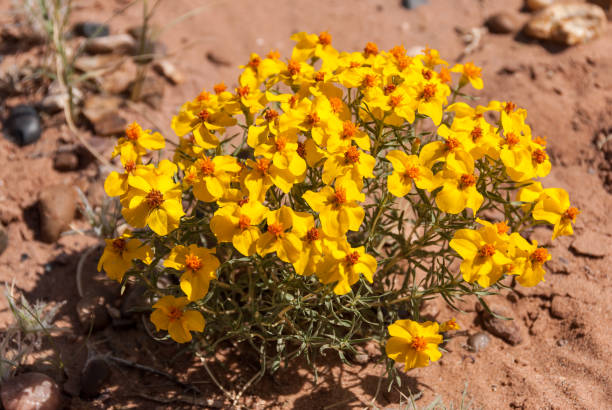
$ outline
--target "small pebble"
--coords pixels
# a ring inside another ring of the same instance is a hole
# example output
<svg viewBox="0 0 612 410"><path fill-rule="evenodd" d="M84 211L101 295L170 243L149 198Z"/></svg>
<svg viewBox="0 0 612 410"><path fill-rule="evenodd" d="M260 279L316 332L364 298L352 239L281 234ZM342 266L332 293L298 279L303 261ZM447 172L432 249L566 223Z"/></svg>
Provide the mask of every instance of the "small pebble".
<svg viewBox="0 0 612 410"><path fill-rule="evenodd" d="M109 35L109 25L92 22L82 22L76 24L74 30L77 35L82 36L87 38L104 37Z"/></svg>
<svg viewBox="0 0 612 410"><path fill-rule="evenodd" d="M490 338L485 332L479 332L469 336L468 341L467 340L468 345L472 351L477 352L483 350L487 347L490 342Z"/></svg>
<svg viewBox="0 0 612 410"><path fill-rule="evenodd" d="M1 386L1 392L2 404L5 410L55 410L60 408L61 402L61 395L59 387L53 379L46 375L41 373L31 372L33 373L24 373L3 382Z"/></svg>
<svg viewBox="0 0 612 410"><path fill-rule="evenodd" d="M26 105L19 105L11 109L4 128L8 131L8 137L20 146L24 146L35 142L41 137L42 127L40 118L37 112L33 107Z"/></svg>
<svg viewBox="0 0 612 410"><path fill-rule="evenodd" d="M426 0L402 0L402 6L407 9L413 9L417 7L428 3L428 1Z"/></svg>
<svg viewBox="0 0 612 410"><path fill-rule="evenodd" d="M491 16L485 21L485 25L491 33L500 34L508 34L517 31L518 24L514 16L510 14L505 12L501 12Z"/></svg>

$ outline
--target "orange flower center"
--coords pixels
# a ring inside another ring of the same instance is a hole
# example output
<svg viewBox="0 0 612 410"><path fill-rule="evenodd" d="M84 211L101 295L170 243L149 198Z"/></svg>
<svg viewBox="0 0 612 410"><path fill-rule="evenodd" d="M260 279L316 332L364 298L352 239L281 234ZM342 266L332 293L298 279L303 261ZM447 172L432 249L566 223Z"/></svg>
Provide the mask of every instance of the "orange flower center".
<svg viewBox="0 0 612 410"><path fill-rule="evenodd" d="M460 179L460 184L461 188L467 188L476 184L476 178L471 174L463 174Z"/></svg>
<svg viewBox="0 0 612 410"><path fill-rule="evenodd" d="M399 46L395 46L388 52L391 54L396 58L398 58L401 56L405 55L406 51L404 47L400 45Z"/></svg>
<svg viewBox="0 0 612 410"><path fill-rule="evenodd" d="M532 154L532 158L534 162L538 164L542 164L546 159L547 157L546 153L542 150L540 149L536 149Z"/></svg>
<svg viewBox="0 0 612 410"><path fill-rule="evenodd" d="M361 66L361 63L355 61L351 61L353 62L350 62L350 68L357 68Z"/></svg>
<svg viewBox="0 0 612 410"><path fill-rule="evenodd" d="M452 79L450 71L445 67L442 67L440 70L439 77L441 82L444 83L449 83Z"/></svg>
<svg viewBox="0 0 612 410"><path fill-rule="evenodd" d="M539 264L546 262L548 255L548 251L544 248L537 248L531 255L531 260L536 263L541 263Z"/></svg>
<svg viewBox="0 0 612 410"><path fill-rule="evenodd" d="M124 169L126 173L132 173L134 170L136 166L133 160L128 160L124 166Z"/></svg>
<svg viewBox="0 0 612 410"><path fill-rule="evenodd" d="M270 160L266 158L261 158L257 160L256 166L259 172L260 172L265 175L268 173L270 165Z"/></svg>
<svg viewBox="0 0 612 410"><path fill-rule="evenodd" d="M112 241L112 245L114 250L119 253L121 253L126 250L127 246L127 244L124 238L117 238Z"/></svg>
<svg viewBox="0 0 612 410"><path fill-rule="evenodd" d="M158 208L164 201L163 195L159 190L153 189L146 195L145 200L150 209Z"/></svg>
<svg viewBox="0 0 612 410"><path fill-rule="evenodd" d="M400 70L403 70L409 66L412 62L412 61L409 57L405 56L401 56L397 58L398 62L398 66Z"/></svg>
<svg viewBox="0 0 612 410"><path fill-rule="evenodd" d="M316 74L315 72L314 78L316 82L323 82L325 78L325 72L317 72Z"/></svg>
<svg viewBox="0 0 612 410"><path fill-rule="evenodd" d="M287 143L287 138L283 136L279 136L275 141L275 148L277 152L283 151L286 147Z"/></svg>
<svg viewBox="0 0 612 410"><path fill-rule="evenodd" d="M333 112L336 113L340 113L343 109L343 104L341 99L337 97L333 97L329 99L332 109Z"/></svg>
<svg viewBox="0 0 612 410"><path fill-rule="evenodd" d="M504 111L508 114L509 114L514 111L517 107L512 101L507 101L503 106Z"/></svg>
<svg viewBox="0 0 612 410"><path fill-rule="evenodd" d="M213 89L216 94L221 94L221 93L226 91L227 90L227 86L222 82L220 83L216 84Z"/></svg>
<svg viewBox="0 0 612 410"><path fill-rule="evenodd" d="M279 115L279 114L276 110L272 109L267 109L264 114L264 117L266 121L271 122L277 119Z"/></svg>
<svg viewBox="0 0 612 410"><path fill-rule="evenodd" d="M236 90L237 94L242 98L247 96L249 94L250 90L249 86L248 85L244 85L246 86L238 87Z"/></svg>
<svg viewBox="0 0 612 410"><path fill-rule="evenodd" d="M126 129L126 136L129 140L134 141L138 140L139 137L141 132L142 132L142 128L136 123L131 123Z"/></svg>
<svg viewBox="0 0 612 410"><path fill-rule="evenodd" d="M511 147L519 143L520 141L519 137L514 133L513 132L509 132L506 136L506 143L507 143L509 147Z"/></svg>
<svg viewBox="0 0 612 410"><path fill-rule="evenodd" d="M383 90L385 95L388 95L392 93L396 88L397 87L393 84L387 84L389 85L385 86Z"/></svg>
<svg viewBox="0 0 612 410"><path fill-rule="evenodd" d="M204 156L200 163L200 167L201 173L205 176L211 176L214 174L215 170L215 166L211 158Z"/></svg>
<svg viewBox="0 0 612 410"><path fill-rule="evenodd" d="M420 336L417 336L413 338L411 345L412 348L418 352L424 352L427 346L427 342L426 339Z"/></svg>
<svg viewBox="0 0 612 410"><path fill-rule="evenodd" d="M483 257L489 257L494 255L495 253L495 249L494 245L490 244L486 244L482 246L479 251L479 255Z"/></svg>
<svg viewBox="0 0 612 410"><path fill-rule="evenodd" d="M306 156L306 152L305 143L303 142L298 142L297 152L300 157L305 158Z"/></svg>
<svg viewBox="0 0 612 410"><path fill-rule="evenodd" d="M306 116L306 123L312 126L313 126L319 123L320 122L320 118L316 112L312 112Z"/></svg>
<svg viewBox="0 0 612 410"><path fill-rule="evenodd" d="M198 113L198 117L203 121L207 121L210 116L210 113L205 109L204 109Z"/></svg>
<svg viewBox="0 0 612 410"><path fill-rule="evenodd" d="M237 203L239 207L241 207L250 201L248 196L243 196Z"/></svg>
<svg viewBox="0 0 612 410"><path fill-rule="evenodd" d="M376 83L376 77L375 75L367 74L364 78L363 85L366 87L373 87Z"/></svg>
<svg viewBox="0 0 612 410"><path fill-rule="evenodd" d="M185 266L189 269L193 271L195 271L199 270L202 266L202 262L200 258L192 253L191 253L185 256Z"/></svg>
<svg viewBox="0 0 612 410"><path fill-rule="evenodd" d="M280 54L277 50L272 50L267 54L267 58L274 60L276 60L280 59L281 55Z"/></svg>
<svg viewBox="0 0 612 410"><path fill-rule="evenodd" d="M537 136L534 139L533 137L533 142L537 144L542 146L546 146L546 141L545 137Z"/></svg>
<svg viewBox="0 0 612 410"><path fill-rule="evenodd" d="M477 142L483 136L482 132L482 128L478 126L477 126L471 131L470 136L473 142Z"/></svg>
<svg viewBox="0 0 612 410"><path fill-rule="evenodd" d="M307 232L306 236L308 241L311 242L318 240L320 238L320 234L318 229L314 227L307 231Z"/></svg>
<svg viewBox="0 0 612 410"><path fill-rule="evenodd" d="M422 72L422 76L427 80L431 80L431 79L433 75L432 71L428 69L423 69Z"/></svg>
<svg viewBox="0 0 612 410"><path fill-rule="evenodd" d="M422 94L422 99L428 102L431 98L435 97L436 92L437 88L436 84L427 83L424 87Z"/></svg>
<svg viewBox="0 0 612 410"><path fill-rule="evenodd" d="M346 195L346 191L343 187L339 187L335 189L334 198L336 205L340 205L346 203L347 200Z"/></svg>
<svg viewBox="0 0 612 410"><path fill-rule="evenodd" d="M332 36L326 31L322 32L321 32L318 37L319 41L320 44L324 46L330 45L332 41Z"/></svg>
<svg viewBox="0 0 612 410"><path fill-rule="evenodd" d="M379 51L377 46L378 45L372 42L367 42L365 47L364 49L364 53L366 57L369 57L371 55L377 55Z"/></svg>
<svg viewBox="0 0 612 410"><path fill-rule="evenodd" d="M207 93L209 92L203 90L196 98L196 100L200 102L203 101L208 101L210 98L210 93ZM222 82L221 84L223 84Z"/></svg>
<svg viewBox="0 0 612 410"><path fill-rule="evenodd" d="M481 68L476 66L473 63L469 62L464 65L464 71L463 69L465 76L466 76L470 78L475 78L480 77L481 73Z"/></svg>
<svg viewBox="0 0 612 410"><path fill-rule="evenodd" d="M248 228L251 224L251 220L247 215L241 214L239 219L238 226L241 230L244 230Z"/></svg>
<svg viewBox="0 0 612 410"><path fill-rule="evenodd" d="M406 168L405 174L408 178L412 179L416 179L419 177L420 173L420 171L418 167L414 166L409 166L411 167Z"/></svg>
<svg viewBox="0 0 612 410"><path fill-rule="evenodd" d="M352 266L356 264L359 260L360 257L358 252L355 251L346 255L345 260L346 264L350 266Z"/></svg>
<svg viewBox="0 0 612 410"><path fill-rule="evenodd" d="M300 63L292 59L290 59L287 66L288 71L291 76L295 76L296 75L300 72L301 68Z"/></svg>
<svg viewBox="0 0 612 410"><path fill-rule="evenodd" d="M260 65L261 61L262 60L258 57L254 57L249 61L248 65L254 69L255 69Z"/></svg>
<svg viewBox="0 0 612 410"><path fill-rule="evenodd" d="M450 152L454 151L457 148L461 145L458 139L451 137L450 137L445 141L446 147L446 149Z"/></svg>
<svg viewBox="0 0 612 410"><path fill-rule="evenodd" d="M355 134L357 130L357 128L355 124L348 120L343 123L343 131L342 135L343 139L350 138L352 138Z"/></svg>
<svg viewBox="0 0 612 410"><path fill-rule="evenodd" d="M289 98L289 100L288 102L291 108L295 108L296 104L297 104L298 100L297 96L293 95Z"/></svg>
<svg viewBox="0 0 612 410"><path fill-rule="evenodd" d="M345 163L350 163L354 164L359 162L360 153L356 146L350 146L347 150L344 155L345 159Z"/></svg>
<svg viewBox="0 0 612 410"><path fill-rule="evenodd" d="M268 231L278 239L278 238L282 238L284 234L284 229L283 225L279 222L276 222L269 225L268 226Z"/></svg>
<svg viewBox="0 0 612 410"><path fill-rule="evenodd" d="M175 307L170 307L168 310L168 311L167 315L171 323L181 319L182 315L183 315L182 311Z"/></svg>
<svg viewBox="0 0 612 410"><path fill-rule="evenodd" d="M390 106L395 108L396 107L400 104L402 100L402 96L401 95L397 95L395 96L391 96L390 99Z"/></svg>
<svg viewBox="0 0 612 410"><path fill-rule="evenodd" d="M499 222L495 224L498 234L502 235L508 232L509 230L509 226L504 222Z"/></svg>
<svg viewBox="0 0 612 410"><path fill-rule="evenodd" d="M562 217L562 219L568 220L572 220L570 221L575 222L577 215L581 212L575 207L569 207L564 213Z"/></svg>

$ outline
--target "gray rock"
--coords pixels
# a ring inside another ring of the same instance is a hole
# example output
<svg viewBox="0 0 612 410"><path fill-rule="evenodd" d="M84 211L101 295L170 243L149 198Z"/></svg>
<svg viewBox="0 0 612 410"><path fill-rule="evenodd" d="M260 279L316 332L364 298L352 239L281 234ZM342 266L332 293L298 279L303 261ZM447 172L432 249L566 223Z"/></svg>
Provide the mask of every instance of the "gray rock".
<svg viewBox="0 0 612 410"><path fill-rule="evenodd" d="M113 70L122 65L123 62L126 57L116 56L118 55L107 54L109 55L102 55L86 56L88 55L79 56L76 60L74 66L78 70L85 72L89 72L101 70Z"/></svg>
<svg viewBox="0 0 612 410"><path fill-rule="evenodd" d="M68 227L74 216L77 204L77 196L75 191L71 185L54 185L46 187L40 192L39 197L38 205L40 216L41 239L45 242L52 243L56 241L61 233Z"/></svg>
<svg viewBox="0 0 612 410"><path fill-rule="evenodd" d="M57 152L54 157L53 162L53 168L61 172L73 171L79 168L79 158L74 152L68 151L66 152Z"/></svg>
<svg viewBox="0 0 612 410"><path fill-rule="evenodd" d="M479 332L469 336L467 342L469 347L471 351L477 352L483 350L487 347L490 342L490 337L484 332Z"/></svg>
<svg viewBox="0 0 612 410"><path fill-rule="evenodd" d="M170 83L176 85L180 84L184 82L184 77L170 61L166 60L160 60L153 63L153 67L157 73L161 75L167 79Z"/></svg>
<svg viewBox="0 0 612 410"><path fill-rule="evenodd" d="M13 108L12 108L6 121L5 128L8 134L7 137L19 145L22 146L34 143L41 137L42 127L40 118L35 108L27 105L19 105Z"/></svg>
<svg viewBox="0 0 612 410"><path fill-rule="evenodd" d="M110 317L105 306L106 300L103 296L87 295L77 303L76 307L77 315L85 333L89 333L91 331L98 331L107 327L110 323Z"/></svg>
<svg viewBox="0 0 612 410"><path fill-rule="evenodd" d="M569 46L586 42L600 35L604 30L607 22L605 13L602 8L596 5L585 3L561 3L554 4L541 10L535 14L525 27L526 34L537 39L554 41Z"/></svg>
<svg viewBox="0 0 612 410"><path fill-rule="evenodd" d="M518 345L523 341L520 329L514 320L505 320L497 318L484 309L481 314L483 324L486 330L508 343L512 345ZM512 318L511 314L504 308L496 306L490 306L491 310L499 316L510 318Z"/></svg>
<svg viewBox="0 0 612 410"><path fill-rule="evenodd" d="M93 38L88 40L85 46L85 51L91 54L108 54L112 53L117 54L129 54L133 53L136 47L136 42L129 34L117 34L109 36Z"/></svg>
<svg viewBox="0 0 612 410"><path fill-rule="evenodd" d="M108 379L111 373L111 370L109 365L105 359L101 357L94 357L87 361L81 373L80 388L80 396L84 398L93 398L99 395L102 388Z"/></svg>
<svg viewBox="0 0 612 410"><path fill-rule="evenodd" d="M21 374L2 383L1 392L2 404L5 410L55 410L60 408L61 402L61 395L59 387L53 379L42 373L31 372Z"/></svg>
<svg viewBox="0 0 612 410"><path fill-rule="evenodd" d="M9 238L8 239L8 234L4 226L0 225L0 256L5 251L8 246L8 242Z"/></svg>
<svg viewBox="0 0 612 410"><path fill-rule="evenodd" d="M491 16L485 21L485 25L491 33L500 34L507 34L512 33L518 31L518 23L516 19L512 14L505 12L501 12L495 14Z"/></svg>
<svg viewBox="0 0 612 410"><path fill-rule="evenodd" d="M417 7L428 3L428 1L426 0L402 0L402 6L407 9L412 9Z"/></svg>
<svg viewBox="0 0 612 410"><path fill-rule="evenodd" d="M77 35L89 38L104 37L109 35L109 25L92 22L80 22L75 25L74 30Z"/></svg>

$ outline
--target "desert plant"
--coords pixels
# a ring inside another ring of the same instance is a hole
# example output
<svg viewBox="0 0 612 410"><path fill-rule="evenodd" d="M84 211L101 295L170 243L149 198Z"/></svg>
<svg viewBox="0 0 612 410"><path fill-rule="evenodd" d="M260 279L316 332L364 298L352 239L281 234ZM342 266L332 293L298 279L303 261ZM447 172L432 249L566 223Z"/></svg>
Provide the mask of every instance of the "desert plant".
<svg viewBox="0 0 612 410"><path fill-rule="evenodd" d="M463 91L467 85L482 89L480 69L471 63L449 66L435 50L426 48L421 55L409 56L401 45L384 52L371 42L360 52L339 52L333 48L331 35L299 33L291 37L297 43L286 62L273 50L265 58L253 53L242 68L238 87L231 93L222 82L182 105L171 126L180 139L172 160L143 163L149 152L165 148L164 137L132 123L112 154L120 159L125 172L109 174L104 186L107 193L120 198L123 218L135 229L108 240L99 264L113 280L146 284L154 309L150 317L157 330L180 343L191 342L197 354L213 354L223 341L243 342L259 355L262 374L303 355L309 360L327 351L336 351L342 360L362 342L373 339L385 347L390 382L398 379L394 362L404 363L406 369L423 366L441 358L443 337L459 327L452 317L442 323L422 322L419 311L424 300L440 296L453 307L458 297L475 295L487 309L484 297L516 282L523 286L534 286L544 278L543 264L551 258L546 249L520 235L535 224L554 224L553 238L571 233L578 210L570 205L566 191L544 187L536 180L551 171L544 138L534 137L525 121L526 111L509 102L494 101L473 107L456 99L470 99ZM459 74L453 85L452 73Z"/></svg>

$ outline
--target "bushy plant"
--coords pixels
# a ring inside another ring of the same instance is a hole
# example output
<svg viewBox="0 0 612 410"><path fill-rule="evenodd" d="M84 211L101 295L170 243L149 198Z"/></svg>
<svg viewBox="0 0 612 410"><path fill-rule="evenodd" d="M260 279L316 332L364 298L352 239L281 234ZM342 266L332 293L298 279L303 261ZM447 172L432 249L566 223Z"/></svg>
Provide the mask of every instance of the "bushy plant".
<svg viewBox="0 0 612 410"><path fill-rule="evenodd" d="M263 368L274 372L282 362L304 354L310 360L316 353L334 349L343 358L355 345L373 339L385 346L389 375L394 373L393 361L405 364L406 369L425 366L441 357L443 333L459 328L452 317L442 323L422 322L418 312L424 300L440 295L451 305L466 294L481 298L507 285L510 277L523 286L533 286L544 279L543 264L551 258L546 249L520 235L535 224L554 224L553 238L570 234L578 212L561 188L545 188L535 179L546 176L551 168L544 137L533 137L524 111L511 102L494 101L474 107L457 99L471 100L462 91L467 86L482 89L481 69L470 63L449 67L436 50L428 48L412 58L401 45L381 52L375 43L367 43L362 52L340 52L333 48L331 35L299 33L291 37L297 43L286 61L274 50L264 58L253 53L239 75L239 85L232 93L222 82L185 103L171 122L179 141L172 158L153 163L148 153L166 148L163 136L132 123L112 153L123 163L124 173L111 173L104 184L107 194L120 197L123 218L135 229L108 240L98 267L116 281L141 283L148 287L153 311L150 318L158 331L180 343L193 342L195 349L214 352L221 341L247 342L258 354Z"/></svg>

